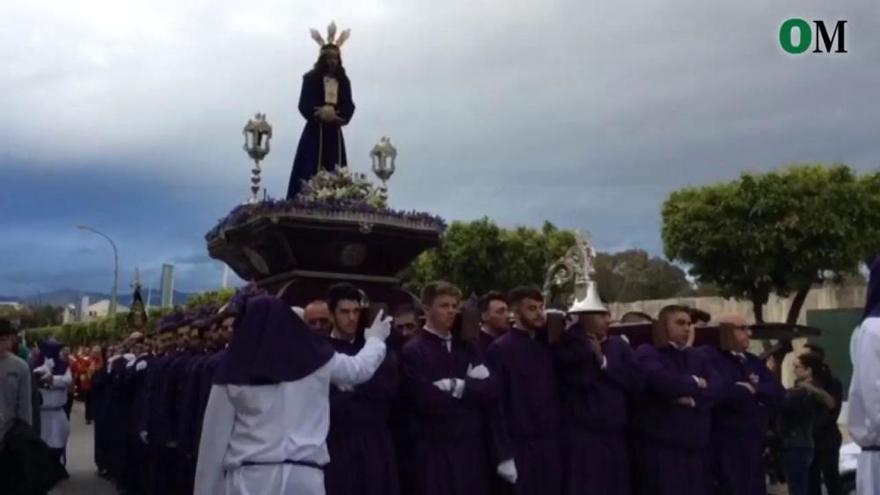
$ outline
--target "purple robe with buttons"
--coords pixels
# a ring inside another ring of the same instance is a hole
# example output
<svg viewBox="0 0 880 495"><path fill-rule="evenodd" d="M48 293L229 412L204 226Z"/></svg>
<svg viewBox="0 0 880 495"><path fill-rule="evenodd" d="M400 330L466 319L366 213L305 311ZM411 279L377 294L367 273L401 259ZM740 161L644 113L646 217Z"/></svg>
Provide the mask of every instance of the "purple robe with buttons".
<svg viewBox="0 0 880 495"><path fill-rule="evenodd" d="M533 337L524 330L511 329L492 343L488 350L488 362L491 372L498 384L501 396L499 411L500 442L496 442L495 457L498 462L514 457L517 473L516 485L511 486L506 484L508 493L519 495L538 495L559 493L561 485L561 470L559 450L559 420L556 378L552 354L546 340L539 336Z"/></svg>
<svg viewBox="0 0 880 495"><path fill-rule="evenodd" d="M608 337L601 345L606 364L604 369L592 350L586 334L576 326L564 332L554 347L554 354L560 386L563 436L564 495L599 493L613 495L627 495L631 492L628 434L632 397L644 387L644 378L636 361L635 354L627 342L616 336Z"/></svg>
<svg viewBox="0 0 880 495"><path fill-rule="evenodd" d="M637 491L640 495L703 495L707 493L705 456L710 437L710 414L720 386L720 382L710 362L702 351L688 347L680 350L668 344L659 348L645 343L636 351L637 359L645 375L646 387L635 409L636 442L635 459ZM676 399L689 397L695 400L695 407L677 404ZM706 379L708 388L700 388L694 376Z"/></svg>
<svg viewBox="0 0 880 495"><path fill-rule="evenodd" d="M447 341L423 329L405 345L400 356L402 387L408 402L409 424L412 437L411 468L412 495L473 495L487 493L490 474L490 463L488 453L488 439L484 426L488 414L497 403L498 389L493 377L481 380L466 377L468 367L483 364L479 350L472 344L456 338L449 342L451 349L447 349ZM433 382L448 378L465 379L464 393L460 399L437 388Z"/></svg>
<svg viewBox="0 0 880 495"><path fill-rule="evenodd" d="M720 381L718 400L711 412L710 473L713 492L735 495L766 495L765 473L762 462L763 448L769 425L770 411L780 405L784 398L785 390L763 361L753 354L747 353L740 357L713 347L707 347L702 349L713 365ZM755 389L755 394L736 382L751 383Z"/></svg>
<svg viewBox="0 0 880 495"><path fill-rule="evenodd" d="M396 356L390 351L371 379L349 391L343 391L332 385L330 392L330 427L327 444L331 460L325 470L326 495L395 495L399 494L398 474L389 421L393 401L397 394L399 381ZM330 337L331 344L338 354L356 355L364 345L364 341L359 339L352 343Z"/></svg>

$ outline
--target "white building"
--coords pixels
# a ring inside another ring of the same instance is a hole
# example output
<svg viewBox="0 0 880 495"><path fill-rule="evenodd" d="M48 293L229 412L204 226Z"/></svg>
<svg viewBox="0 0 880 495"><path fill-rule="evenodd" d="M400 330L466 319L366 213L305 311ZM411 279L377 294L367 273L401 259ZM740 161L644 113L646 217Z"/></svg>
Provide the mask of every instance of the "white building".
<svg viewBox="0 0 880 495"><path fill-rule="evenodd" d="M82 320L85 321L107 317L109 315L110 301L111 300L105 299L96 302L88 306L87 317ZM117 313L125 313L129 311L129 308L117 304Z"/></svg>

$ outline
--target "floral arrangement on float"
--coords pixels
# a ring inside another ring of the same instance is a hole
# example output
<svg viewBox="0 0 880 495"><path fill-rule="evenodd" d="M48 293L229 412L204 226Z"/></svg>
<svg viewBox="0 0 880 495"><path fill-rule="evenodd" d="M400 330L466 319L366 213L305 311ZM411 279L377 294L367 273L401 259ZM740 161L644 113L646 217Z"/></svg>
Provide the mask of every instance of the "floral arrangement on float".
<svg viewBox="0 0 880 495"><path fill-rule="evenodd" d="M442 231L446 229L446 222L440 217L426 212L395 210L388 207L387 185L375 186L368 180L366 174L355 173L346 168L340 168L333 171L321 170L309 180L305 181L299 194L293 199L278 199L268 198L262 201L245 203L237 206L212 229L204 236L208 240L216 238L223 230L245 224L253 219L271 216L303 216L333 218L351 218L358 221L396 221Z"/></svg>

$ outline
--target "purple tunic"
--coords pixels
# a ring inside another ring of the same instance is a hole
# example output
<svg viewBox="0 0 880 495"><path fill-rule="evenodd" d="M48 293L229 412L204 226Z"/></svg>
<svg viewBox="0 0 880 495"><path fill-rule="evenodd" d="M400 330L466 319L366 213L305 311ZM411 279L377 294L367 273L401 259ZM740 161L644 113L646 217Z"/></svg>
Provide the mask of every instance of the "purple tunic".
<svg viewBox="0 0 880 495"><path fill-rule="evenodd" d="M127 435L127 455L124 475L122 481L123 486L132 489L146 485L148 480L146 476L148 460L147 446L143 443L139 435L139 431L146 431L145 423L146 409L146 390L145 379L150 362L154 359L151 355L142 355L136 359L132 367L128 368L127 372L132 398L132 412L130 417ZM139 363L145 363L148 368L137 370Z"/></svg>
<svg viewBox="0 0 880 495"><path fill-rule="evenodd" d="M151 493L171 493L171 479L167 467L174 464L165 453L165 446L172 436L173 424L169 423L168 406L164 393L168 379L169 367L173 357L170 352L156 357L150 362L145 379L147 409L143 419L144 430L148 431L149 451L151 470L150 482L146 492Z"/></svg>
<svg viewBox="0 0 880 495"><path fill-rule="evenodd" d="M782 386L761 360L753 354L745 353L744 360L728 352L711 347L701 349L711 361L719 378L719 396L711 414L710 471L714 491L734 495L766 495L765 473L762 461L763 447L769 424L769 411L779 406L784 398L785 392ZM736 382L752 383L750 377L756 377L758 382L753 384L756 390L755 395Z"/></svg>
<svg viewBox="0 0 880 495"><path fill-rule="evenodd" d="M493 376L482 381L466 377L468 367L482 364L480 353L474 345L453 337L449 351L444 340L422 329L404 346L401 356L401 372L403 391L409 402L409 421L412 438L411 472L414 495L470 495L487 493L490 473L490 464L487 453L488 440L484 431L484 422L488 412L497 404L498 392ZM434 386L433 382L447 378L464 379L466 384L462 398L458 399Z"/></svg>
<svg viewBox="0 0 880 495"><path fill-rule="evenodd" d="M370 380L351 391L341 391L333 385L330 392L330 427L327 443L331 460L325 470L325 486L327 495L395 495L399 493L397 468L389 423L391 408L398 389L398 376L397 361L393 352L388 352L382 364ZM341 354L355 355L365 344L360 338L353 343L330 338L331 346Z"/></svg>
<svg viewBox="0 0 880 495"><path fill-rule="evenodd" d="M484 358L487 356L488 350L491 344L500 337L495 337L481 330L480 329L477 339L475 340L475 344L478 349L481 353Z"/></svg>
<svg viewBox="0 0 880 495"><path fill-rule="evenodd" d="M573 329L565 331L553 350L559 378L562 409L563 441L564 493L570 495L586 493L599 493L613 495L627 495L631 493L630 480L630 458L628 450L628 431L632 397L644 387L644 378L636 361L635 354L627 342L616 336L608 337L601 345L607 364L603 371L584 332Z"/></svg>
<svg viewBox="0 0 880 495"><path fill-rule="evenodd" d="M161 390L164 406L161 412L165 417L165 421L168 426L168 436L165 444L159 446L161 452L158 469L161 473L160 480L167 484L164 493L171 495L181 493L182 489L181 483L184 466L184 457L178 447L180 416L183 400L181 390L185 382L185 369L193 356L188 352L181 351L171 355L164 376L164 383Z"/></svg>
<svg viewBox="0 0 880 495"><path fill-rule="evenodd" d="M108 415L110 456L108 468L111 475L116 479L120 480L124 477L127 449L127 434L132 410L133 392L131 388L129 377L132 376L133 368L126 367L128 363L124 357L120 357L113 362L110 367L110 414Z"/></svg>
<svg viewBox="0 0 880 495"><path fill-rule="evenodd" d="M679 350L668 344L659 348L646 344L638 349L636 355L645 375L646 388L637 404L635 418L637 441L635 465L639 476L633 478L638 481L637 493L646 495L706 494L706 466L704 460L710 437L710 412L720 384L713 368L703 352L692 348ZM684 397L694 398L696 408L678 404L675 400ZM705 389L699 387L693 376L704 378L709 386Z"/></svg>
<svg viewBox="0 0 880 495"><path fill-rule="evenodd" d="M518 495L559 494L561 485L561 474L558 438L559 420L555 369L549 345L542 339L532 337L524 330L512 329L496 339L488 349L488 361L491 371L499 386L501 397L497 425L500 432L495 451L495 461L501 461L514 457L517 470L517 482L509 491Z"/></svg>
<svg viewBox="0 0 880 495"><path fill-rule="evenodd" d="M182 457L178 481L181 494L192 493L195 479L196 455L199 439L199 425L202 419L202 411L198 411L199 405L201 370L210 356L206 354L196 354L185 365L184 376L178 386L180 409L177 429L178 449Z"/></svg>

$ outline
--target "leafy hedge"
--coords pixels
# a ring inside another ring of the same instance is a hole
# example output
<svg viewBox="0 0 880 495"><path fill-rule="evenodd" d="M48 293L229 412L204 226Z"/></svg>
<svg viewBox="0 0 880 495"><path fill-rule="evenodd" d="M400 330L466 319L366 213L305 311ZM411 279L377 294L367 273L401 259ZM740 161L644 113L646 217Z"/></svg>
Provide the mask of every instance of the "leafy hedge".
<svg viewBox="0 0 880 495"><path fill-rule="evenodd" d="M113 318L108 317L85 323L75 323L29 329L24 330L25 338L29 344L52 337L72 348L84 345L102 344L123 339L134 330L129 325L127 313L118 314ZM189 298L183 310L191 310L206 305L217 308L225 304L235 293L236 288L228 288L215 291L204 292ZM173 310L169 309L150 309L146 331L153 331L158 320Z"/></svg>
<svg viewBox="0 0 880 495"><path fill-rule="evenodd" d="M85 323L71 323L53 326L29 329L23 331L24 337L29 344L52 337L72 347L87 345L102 344L121 339L133 331L129 326L127 313L117 315L113 318L108 317ZM150 311L147 326L147 331L152 331L155 327L157 320L169 312L169 309L154 309Z"/></svg>

